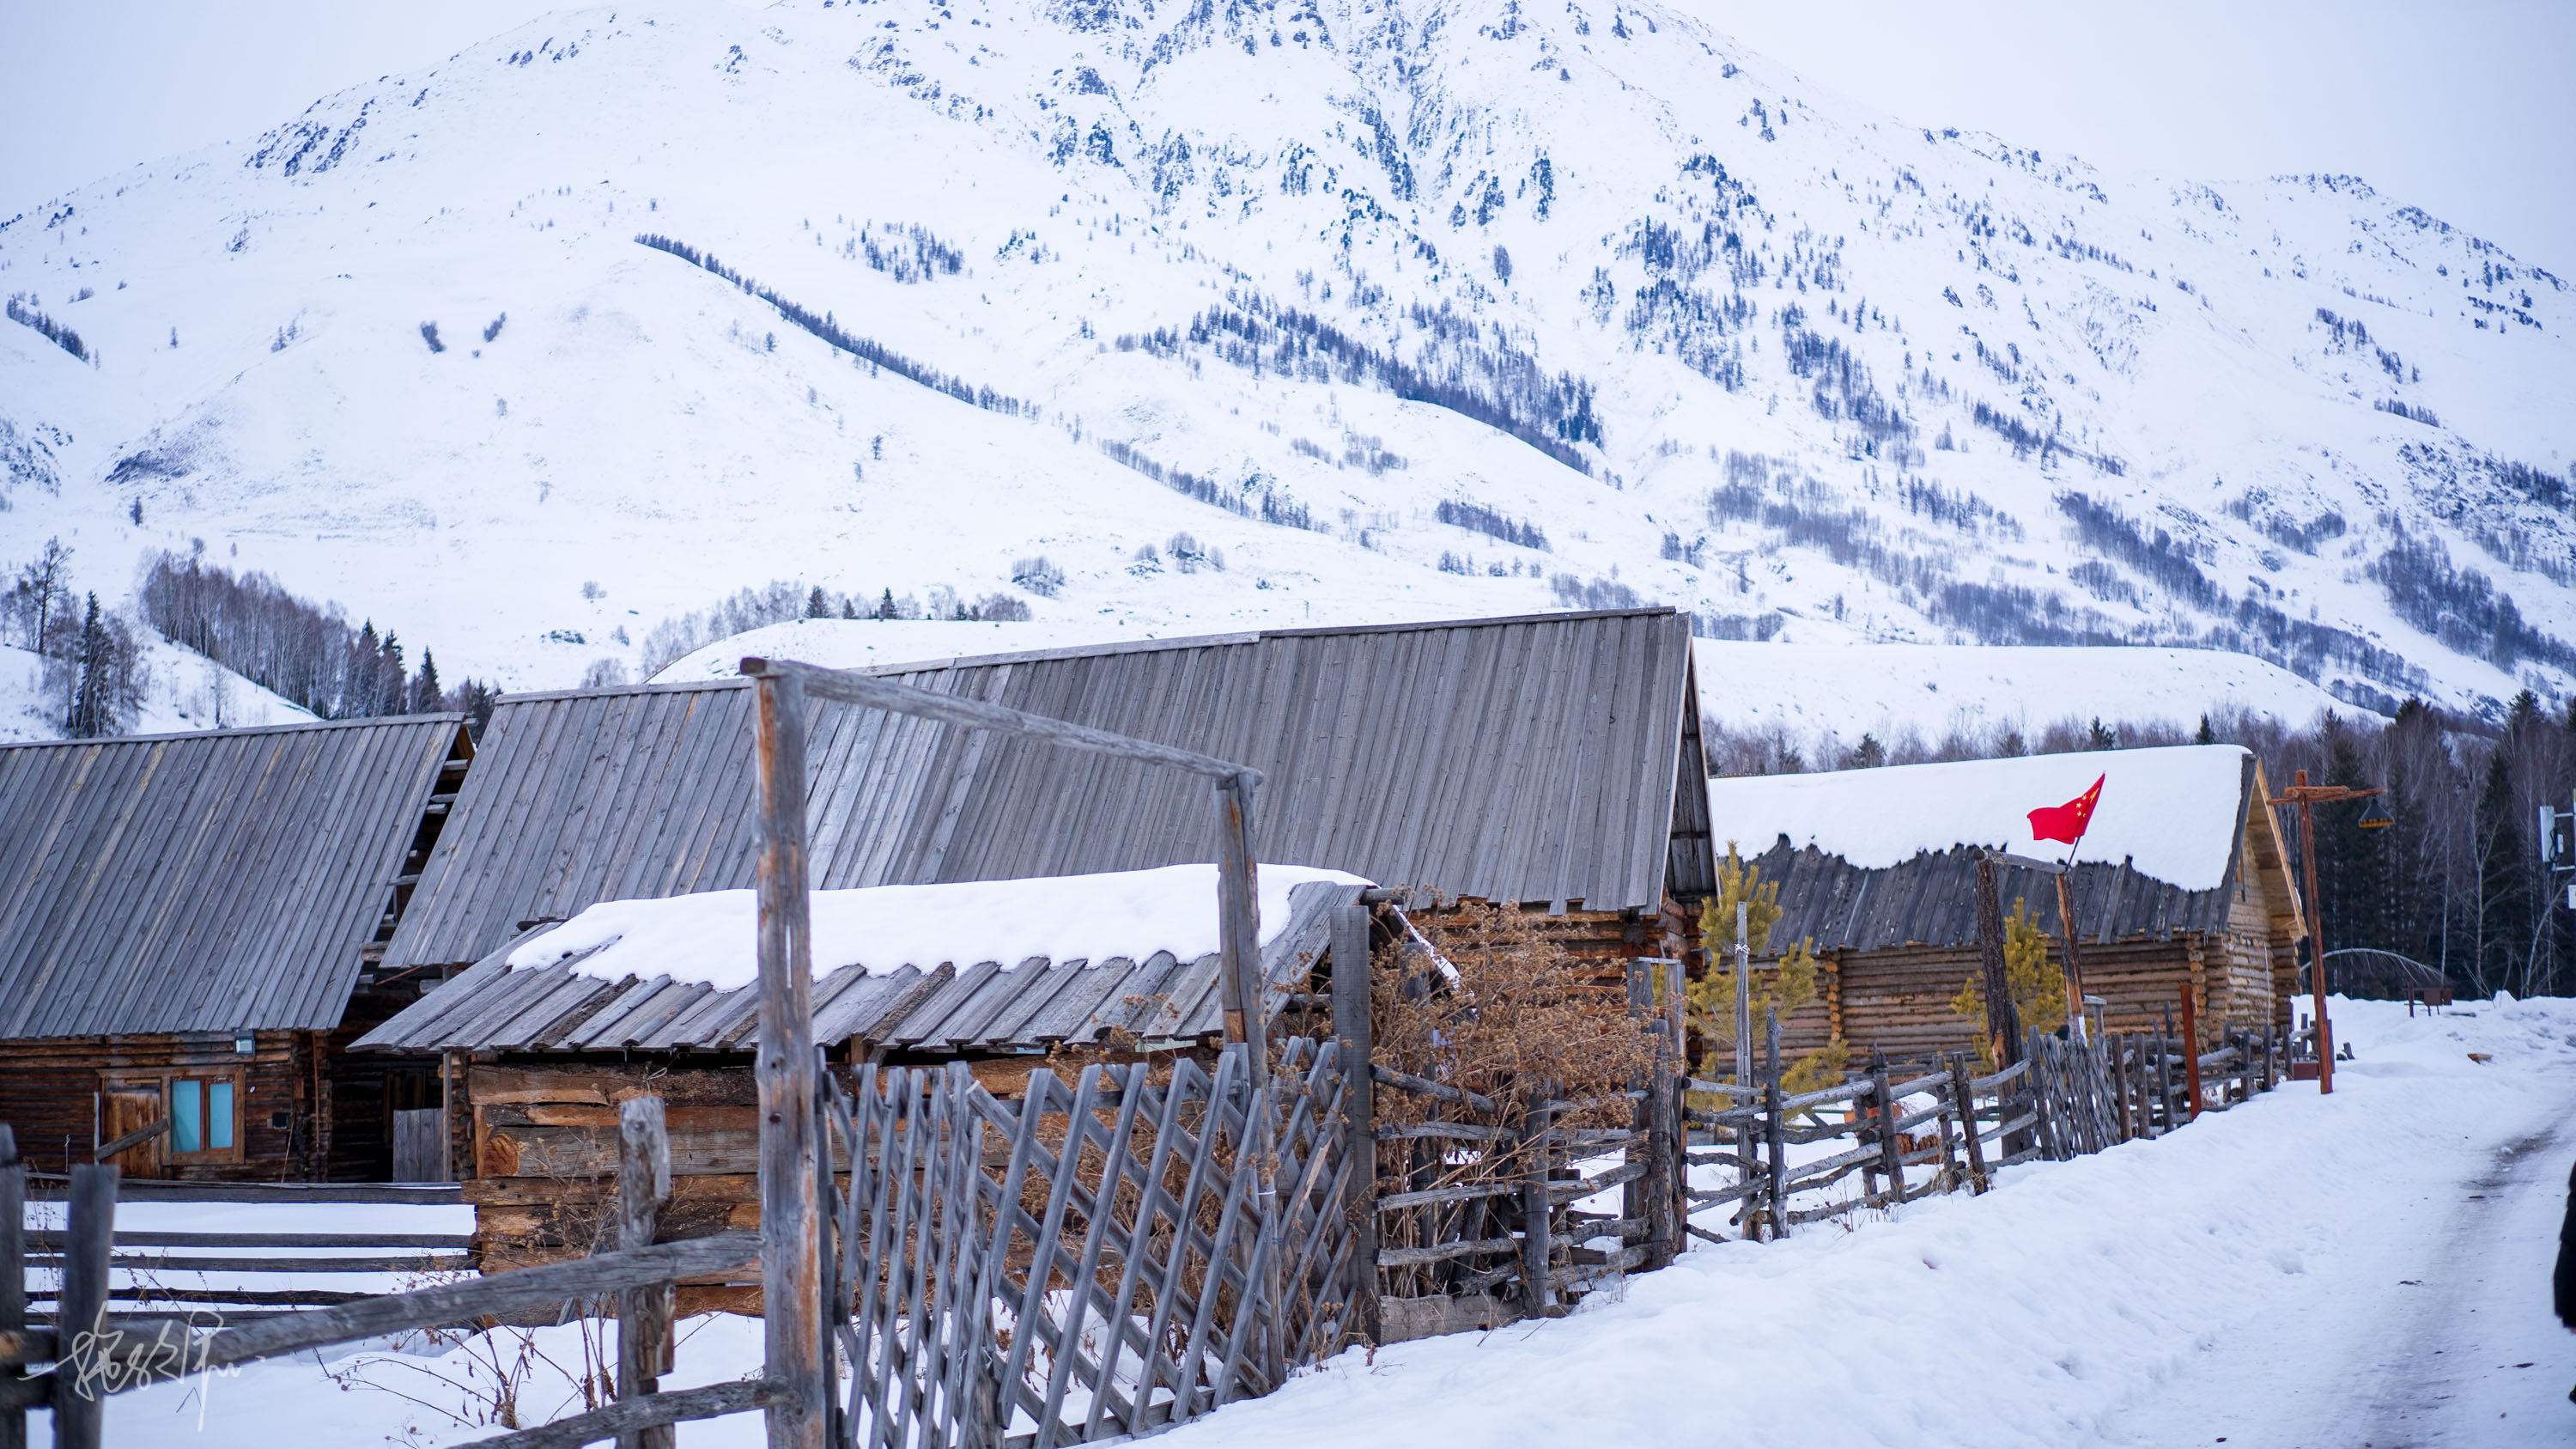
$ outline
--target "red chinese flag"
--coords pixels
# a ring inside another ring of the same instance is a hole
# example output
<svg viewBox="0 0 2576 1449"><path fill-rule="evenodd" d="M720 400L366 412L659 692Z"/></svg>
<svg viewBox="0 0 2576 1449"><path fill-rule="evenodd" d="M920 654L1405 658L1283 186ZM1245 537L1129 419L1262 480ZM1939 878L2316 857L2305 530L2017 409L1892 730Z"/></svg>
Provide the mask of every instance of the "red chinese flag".
<svg viewBox="0 0 2576 1449"><path fill-rule="evenodd" d="M2106 776L2097 776L2096 781L2081 795L2063 805L2038 808L2027 813L2035 840L2075 844L2084 833L2097 804Z"/></svg>

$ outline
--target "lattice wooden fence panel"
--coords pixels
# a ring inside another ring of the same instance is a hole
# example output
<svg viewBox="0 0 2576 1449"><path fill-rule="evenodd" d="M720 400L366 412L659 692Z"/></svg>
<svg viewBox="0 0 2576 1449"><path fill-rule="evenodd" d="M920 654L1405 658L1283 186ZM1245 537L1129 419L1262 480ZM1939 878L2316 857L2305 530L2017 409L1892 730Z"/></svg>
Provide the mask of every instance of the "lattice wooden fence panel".
<svg viewBox="0 0 2576 1449"><path fill-rule="evenodd" d="M1033 1449L1156 1430L1278 1386L1288 1368L1336 1352L1344 1342L1355 1239L1340 1203L1346 1187L1344 1084L1336 1043L1287 1042L1270 1083L1252 1086L1243 1047L1228 1047L1210 1068L1192 1059L1085 1066L1071 1085L1039 1069L1018 1101L998 1100L963 1069L862 1069L855 1094L826 1093L831 1155L850 1164L847 1191L827 1191L834 1274L826 1283L827 1318L849 1376L837 1439L878 1449L962 1449L1025 1443Z"/></svg>

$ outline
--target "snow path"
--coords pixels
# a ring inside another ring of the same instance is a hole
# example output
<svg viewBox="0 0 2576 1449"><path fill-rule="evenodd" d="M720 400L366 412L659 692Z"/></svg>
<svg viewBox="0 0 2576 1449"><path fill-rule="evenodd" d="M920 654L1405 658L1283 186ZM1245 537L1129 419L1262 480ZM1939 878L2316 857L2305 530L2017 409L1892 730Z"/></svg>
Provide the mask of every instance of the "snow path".
<svg viewBox="0 0 2576 1449"><path fill-rule="evenodd" d="M2259 1310L2204 1344L2207 1356L2106 1419L2098 1444L2146 1446L2228 1443L2232 1446L2361 1445L2371 1446L2564 1444L2576 1429L2576 1408L2564 1402L2576 1355L2549 1307L2547 1275L2566 1198L2566 1167L2576 1136L2562 1127L2566 1103L2576 1100L2576 1075L2556 1073L2558 1101L2532 1129L2497 1147L2468 1176L2431 1185L2410 1200L2394 1194L2355 1206L2329 1270L2310 1271L2298 1289L2273 1292Z"/></svg>

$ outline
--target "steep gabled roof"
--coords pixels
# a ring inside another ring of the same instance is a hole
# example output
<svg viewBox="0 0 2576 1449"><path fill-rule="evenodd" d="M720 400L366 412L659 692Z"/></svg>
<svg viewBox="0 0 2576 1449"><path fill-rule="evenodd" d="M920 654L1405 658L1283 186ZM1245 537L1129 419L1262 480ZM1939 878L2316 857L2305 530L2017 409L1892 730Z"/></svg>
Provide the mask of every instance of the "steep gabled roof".
<svg viewBox="0 0 2576 1449"><path fill-rule="evenodd" d="M966 942L990 932L965 919L956 945L887 967L844 966L818 958L812 998L817 1042L829 1047L853 1040L892 1050L962 1051L1028 1049L1122 1038L1194 1040L1223 1030L1216 952L1194 952L1184 960L1143 940L1122 954L1076 957L1061 949L1015 961L985 959ZM561 959L514 966L509 958L543 952L554 927L538 927L434 990L356 1043L359 1048L536 1052L750 1050L757 1027L758 990L618 968L606 947L591 947ZM1293 885L1278 919L1265 918L1261 947L1266 1020L1277 1012L1329 948L1334 908L1358 901L1363 885L1317 881ZM980 910L1014 911L1013 886L1004 883L977 904ZM908 935L936 940L942 918L911 924Z"/></svg>
<svg viewBox="0 0 2576 1449"><path fill-rule="evenodd" d="M2300 933L2298 901L2264 799L2265 781L2250 751L2215 745L2018 757L2010 759L1714 780L1708 789L1719 840L1732 840L1778 890L1784 916L1773 928L1774 940L1810 939L1818 949L1871 950L1910 944L1953 946L1976 942L1973 848L1985 845L2036 858L2063 857L2065 846L2033 842L2023 812L2072 799L2099 776L2105 789L2069 880L2079 940L2100 942L2224 929L2240 882L2259 872L2279 928ZM2004 903L2025 898L2042 920L2055 924L2054 887L2045 871L2002 865L1997 884Z"/></svg>
<svg viewBox="0 0 2576 1449"><path fill-rule="evenodd" d="M1488 899L1622 909L1705 892L1712 877L1706 842L1687 616L1650 610L1248 634L940 661L871 672L1244 762L1266 773L1255 807L1255 848L1261 859L1342 869L1378 881ZM753 778L748 692L736 683L517 697L498 706L475 769L387 957L394 967L476 962L531 920L568 917L594 902L744 887L753 881ZM1214 812L1204 782L1156 768L912 718L817 703L809 712L809 870L816 889L1099 873L1214 859Z"/></svg>
<svg viewBox="0 0 2576 1449"><path fill-rule="evenodd" d="M461 715L432 715L201 733L0 746L0 1038L336 1027L382 918L393 908L397 879L449 756L466 751Z"/></svg>

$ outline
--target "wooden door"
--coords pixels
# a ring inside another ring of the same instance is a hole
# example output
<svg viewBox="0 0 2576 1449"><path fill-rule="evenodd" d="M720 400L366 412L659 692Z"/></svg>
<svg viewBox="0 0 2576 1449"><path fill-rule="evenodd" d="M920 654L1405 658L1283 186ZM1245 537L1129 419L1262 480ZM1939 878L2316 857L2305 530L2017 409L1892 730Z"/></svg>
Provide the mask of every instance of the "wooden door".
<svg viewBox="0 0 2576 1449"><path fill-rule="evenodd" d="M104 1093L100 1142L104 1144L163 1120L166 1108L158 1082L147 1084L111 1084ZM167 1137L166 1133L119 1153L109 1160L128 1178L156 1178L161 1176Z"/></svg>

